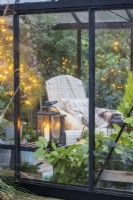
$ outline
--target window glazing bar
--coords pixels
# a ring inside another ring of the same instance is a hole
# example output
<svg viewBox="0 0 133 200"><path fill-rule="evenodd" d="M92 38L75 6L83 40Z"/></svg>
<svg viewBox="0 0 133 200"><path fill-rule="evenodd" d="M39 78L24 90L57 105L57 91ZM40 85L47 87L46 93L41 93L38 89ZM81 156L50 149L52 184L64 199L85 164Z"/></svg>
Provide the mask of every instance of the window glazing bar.
<svg viewBox="0 0 133 200"><path fill-rule="evenodd" d="M15 150L15 176L16 180L19 180L20 176L20 91L19 84L20 86L19 69L19 16L16 14L15 13L13 17L13 21L14 39L14 128Z"/></svg>
<svg viewBox="0 0 133 200"><path fill-rule="evenodd" d="M94 157L94 153L93 155L95 144L95 13L94 11L90 9L89 12L89 113L88 111L89 115L89 188L90 192L93 192L94 182L94 170L95 166Z"/></svg>

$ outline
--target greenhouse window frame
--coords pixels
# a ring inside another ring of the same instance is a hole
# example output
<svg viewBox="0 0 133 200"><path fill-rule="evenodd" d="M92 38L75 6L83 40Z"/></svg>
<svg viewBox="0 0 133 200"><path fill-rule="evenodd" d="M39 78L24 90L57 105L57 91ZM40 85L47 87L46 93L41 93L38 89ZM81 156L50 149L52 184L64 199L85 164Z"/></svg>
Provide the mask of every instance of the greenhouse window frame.
<svg viewBox="0 0 133 200"><path fill-rule="evenodd" d="M118 0L116 3L116 0L83 0L70 0L61 0L56 2L32 3L17 3L9 6L10 10L14 10L13 20L14 42L14 71L16 72L14 76L14 92L18 88L20 80L18 75L19 67L19 15L31 14L52 13L61 12L84 11L89 10L89 41L90 39L89 48L89 72L90 76L89 83L89 94L90 98L89 105L89 111L90 115L89 124L90 124L89 129L90 134L89 135L90 144L89 149L89 184L88 188L86 187L75 186L59 184L48 183L40 181L32 181L25 179L20 179L20 140L19 136L20 130L18 123L17 123L20 119L20 91L18 90L14 100L14 114L15 136L15 163L17 163L15 169L15 176L17 181L19 181L19 185L33 192L37 191L36 194L60 198L81 200L82 199L91 199L96 200L100 198L110 200L124 200L128 200L133 199L132 192L124 191L123 193L120 189L119 191L94 187L94 174L93 176L94 161L93 154L94 148L95 116L95 79L95 20L94 16L96 11L102 11L110 9L116 10L119 9L133 9L133 0ZM0 13L2 16L5 9L5 5L0 6Z"/></svg>

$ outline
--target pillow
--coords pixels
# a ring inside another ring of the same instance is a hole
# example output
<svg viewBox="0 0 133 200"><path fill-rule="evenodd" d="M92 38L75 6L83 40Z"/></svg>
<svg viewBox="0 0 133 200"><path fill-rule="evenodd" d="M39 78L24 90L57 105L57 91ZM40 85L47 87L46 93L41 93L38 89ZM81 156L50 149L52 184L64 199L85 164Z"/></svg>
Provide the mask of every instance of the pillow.
<svg viewBox="0 0 133 200"><path fill-rule="evenodd" d="M88 98L82 99L71 99L67 98L67 99L64 98L62 99L61 100L63 104L63 109L67 112L71 114L71 115L77 119L82 123L82 121L84 118L87 122L88 120L88 110L89 104L88 100L89 102Z"/></svg>
<svg viewBox="0 0 133 200"><path fill-rule="evenodd" d="M66 115L65 118L65 130L82 130L84 126L84 125L81 124L80 121L79 121L70 114L62 110L60 110L58 109L61 115Z"/></svg>

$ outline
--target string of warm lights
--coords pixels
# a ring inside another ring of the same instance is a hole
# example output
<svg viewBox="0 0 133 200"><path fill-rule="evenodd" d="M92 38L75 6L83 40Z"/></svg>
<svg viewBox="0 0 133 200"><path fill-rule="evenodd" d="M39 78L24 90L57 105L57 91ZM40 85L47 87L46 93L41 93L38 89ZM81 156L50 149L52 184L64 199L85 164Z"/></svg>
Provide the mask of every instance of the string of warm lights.
<svg viewBox="0 0 133 200"><path fill-rule="evenodd" d="M109 73L111 76L109 76L106 74L104 76L103 75L100 77L100 80L104 82L104 81L107 81L107 78L106 77L112 77L118 75L118 74L122 74L123 73L122 70L115 71L115 69L112 68L112 69L111 68ZM111 85L113 88L116 88L116 89L123 89L124 88L124 86L122 86L115 83L114 83L115 80L112 79L112 82ZM128 72L129 71L129 68L128 67L126 67L126 70ZM112 76L112 75L114 75ZM112 74L112 75L111 74Z"/></svg>
<svg viewBox="0 0 133 200"><path fill-rule="evenodd" d="M114 49L115 51L119 51L119 43L116 39L114 42Z"/></svg>
<svg viewBox="0 0 133 200"><path fill-rule="evenodd" d="M13 41L13 35L12 31L8 28L7 24L6 17L2 16L1 18L0 16L0 27L1 25L0 34L0 85L2 86L3 84L9 88L10 88L8 92L12 97L14 95L13 88L13 76L14 72L13 65L13 47L12 49ZM37 71L35 68L30 68L25 64L20 63L20 90L22 94L22 96L23 104L27 105L30 109L30 107L33 108L34 103L35 105L36 97L37 97L42 93L41 90L42 80L40 76L38 76Z"/></svg>
<svg viewBox="0 0 133 200"><path fill-rule="evenodd" d="M72 75L75 75L75 72L77 68L77 67L78 66L73 64L73 66L71 62L68 58L62 57L61 60L61 72L63 73L67 73L67 72Z"/></svg>
<svg viewBox="0 0 133 200"><path fill-rule="evenodd" d="M109 70L108 74L104 72L104 74L103 72L100 78L100 80L104 82L109 80L106 79L110 78L109 79L112 77L116 77L114 76L119 75L125 73L126 70L128 72L129 71L129 67L126 66L125 69L124 73L121 69L116 70L113 66L110 68L110 72ZM121 85L118 85L116 82L115 84L115 80L111 79L111 83L110 84L113 88L121 90L125 87ZM119 51L120 46L119 41L118 42L115 38L115 41L113 43L113 48L115 51ZM97 56L100 60L101 57L101 61L103 57L104 59L104 55L103 55L99 53L98 52ZM122 57L121 59L116 61L117 66L122 60ZM98 62L98 66L100 69L100 65Z"/></svg>

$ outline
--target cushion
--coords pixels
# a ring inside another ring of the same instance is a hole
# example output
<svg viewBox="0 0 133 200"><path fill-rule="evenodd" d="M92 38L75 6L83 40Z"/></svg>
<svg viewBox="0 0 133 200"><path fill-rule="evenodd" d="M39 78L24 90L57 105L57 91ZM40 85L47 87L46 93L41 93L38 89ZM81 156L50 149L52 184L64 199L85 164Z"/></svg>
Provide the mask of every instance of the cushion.
<svg viewBox="0 0 133 200"><path fill-rule="evenodd" d="M66 145L69 146L74 144L78 142L77 141L81 138L82 132L82 130L67 130L65 131L66 135Z"/></svg>
<svg viewBox="0 0 133 200"><path fill-rule="evenodd" d="M59 110L60 114L62 115L66 115L65 118L65 130L82 130L84 126L85 125L82 125L80 121L75 118L70 114L62 110Z"/></svg>
<svg viewBox="0 0 133 200"><path fill-rule="evenodd" d="M78 120L82 123L83 118L87 120L88 122L88 110L89 104L88 100L89 102L88 98L82 99L74 99L64 98L60 100L63 102L63 109L67 112L69 113Z"/></svg>

